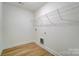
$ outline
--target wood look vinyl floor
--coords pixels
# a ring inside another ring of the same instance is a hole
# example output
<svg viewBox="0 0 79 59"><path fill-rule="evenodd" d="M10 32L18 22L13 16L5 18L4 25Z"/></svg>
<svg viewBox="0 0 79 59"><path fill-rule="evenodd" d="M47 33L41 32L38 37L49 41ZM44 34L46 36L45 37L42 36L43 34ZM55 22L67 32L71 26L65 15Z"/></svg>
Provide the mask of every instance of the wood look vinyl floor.
<svg viewBox="0 0 79 59"><path fill-rule="evenodd" d="M3 50L2 55L3 56L55 56L53 55L44 49L39 46L35 43L28 43L30 44L25 44L11 48L10 48Z"/></svg>

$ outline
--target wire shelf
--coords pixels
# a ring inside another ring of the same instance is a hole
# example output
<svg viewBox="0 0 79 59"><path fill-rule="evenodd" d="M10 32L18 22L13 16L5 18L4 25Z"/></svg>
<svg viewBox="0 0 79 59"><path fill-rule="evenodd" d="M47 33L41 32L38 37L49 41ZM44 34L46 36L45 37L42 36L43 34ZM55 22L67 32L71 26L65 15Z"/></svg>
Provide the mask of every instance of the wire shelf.
<svg viewBox="0 0 79 59"><path fill-rule="evenodd" d="M36 19L36 25L34 25L39 27L40 26L53 26L61 24L59 25L63 24L61 25L66 24L74 24L72 25L76 24L79 25L79 3L75 3L77 4L73 4L65 6L61 8L59 8L44 15L37 18Z"/></svg>

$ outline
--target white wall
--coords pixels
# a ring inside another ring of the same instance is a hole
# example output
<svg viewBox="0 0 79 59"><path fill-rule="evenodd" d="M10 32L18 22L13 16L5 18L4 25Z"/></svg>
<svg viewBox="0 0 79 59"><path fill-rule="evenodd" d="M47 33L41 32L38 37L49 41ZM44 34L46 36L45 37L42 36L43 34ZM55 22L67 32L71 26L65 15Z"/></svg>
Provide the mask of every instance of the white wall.
<svg viewBox="0 0 79 59"><path fill-rule="evenodd" d="M22 9L18 7L12 6L4 3L3 6L3 14L4 26L3 30L4 28L3 32L4 38L3 37L4 41L4 48L6 48L14 46L20 44L25 44L29 42L33 41L33 22L32 24L33 18L33 13L29 11L26 9Z"/></svg>
<svg viewBox="0 0 79 59"><path fill-rule="evenodd" d="M2 49L2 3L0 1L0 52Z"/></svg>
<svg viewBox="0 0 79 59"><path fill-rule="evenodd" d="M56 51L58 53L62 53L60 52L65 51L69 49L75 49L73 48L78 49L79 47L79 25L78 24L74 25L76 24L71 25L67 24L66 25L62 24L62 25L59 24L55 26L44 26L34 27L38 29L37 33L36 31L37 38L36 36L37 42L39 42L41 36L42 37L43 37L45 42L44 46L45 46L51 49L52 50ZM46 15L47 13L57 9L58 8L71 4L74 4L72 3L49 3L47 4L41 8L36 12L36 17L39 17L43 15ZM46 32L46 35L43 33Z"/></svg>

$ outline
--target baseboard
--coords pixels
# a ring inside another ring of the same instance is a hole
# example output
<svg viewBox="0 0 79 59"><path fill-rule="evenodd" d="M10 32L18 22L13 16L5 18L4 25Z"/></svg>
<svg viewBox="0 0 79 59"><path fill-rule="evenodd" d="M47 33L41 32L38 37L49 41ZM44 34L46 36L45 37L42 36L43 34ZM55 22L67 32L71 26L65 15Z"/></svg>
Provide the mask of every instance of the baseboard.
<svg viewBox="0 0 79 59"><path fill-rule="evenodd" d="M62 56L62 55L53 50L49 48L48 47L36 42L39 46L43 48L52 54L56 56Z"/></svg>

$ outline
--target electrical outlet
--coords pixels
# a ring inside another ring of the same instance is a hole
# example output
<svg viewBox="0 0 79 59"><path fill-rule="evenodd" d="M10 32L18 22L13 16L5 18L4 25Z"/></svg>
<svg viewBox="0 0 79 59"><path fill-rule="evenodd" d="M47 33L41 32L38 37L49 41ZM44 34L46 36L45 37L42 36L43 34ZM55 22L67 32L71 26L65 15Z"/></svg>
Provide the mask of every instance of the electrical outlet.
<svg viewBox="0 0 79 59"><path fill-rule="evenodd" d="M40 38L40 43L43 44L44 44L44 39L42 38Z"/></svg>

